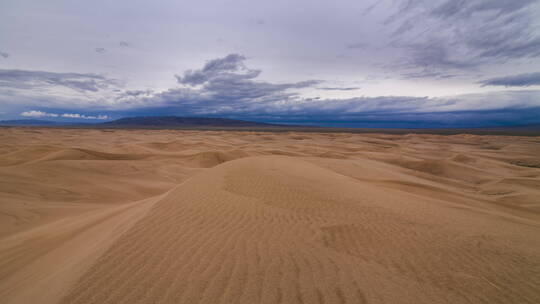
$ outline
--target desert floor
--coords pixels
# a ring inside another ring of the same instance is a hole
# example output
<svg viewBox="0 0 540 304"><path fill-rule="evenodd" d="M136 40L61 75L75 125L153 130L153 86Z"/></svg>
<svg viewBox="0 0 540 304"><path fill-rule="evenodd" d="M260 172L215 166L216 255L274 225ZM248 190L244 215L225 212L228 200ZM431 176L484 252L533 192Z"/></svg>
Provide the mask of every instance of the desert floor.
<svg viewBox="0 0 540 304"><path fill-rule="evenodd" d="M209 131L120 130L0 128L0 303L417 303L540 303L540 137L292 133Z"/></svg>

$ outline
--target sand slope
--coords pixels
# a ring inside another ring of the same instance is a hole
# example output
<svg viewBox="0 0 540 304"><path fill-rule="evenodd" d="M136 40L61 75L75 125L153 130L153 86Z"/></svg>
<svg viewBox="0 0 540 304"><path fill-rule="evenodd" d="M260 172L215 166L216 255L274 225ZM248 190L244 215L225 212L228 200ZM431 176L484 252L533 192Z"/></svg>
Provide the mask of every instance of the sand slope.
<svg viewBox="0 0 540 304"><path fill-rule="evenodd" d="M56 303L65 295L66 287L74 283L103 252L107 248L148 210L161 196L155 198L142 201L91 212L57 221L53 223L3 239L0 245L1 261L3 265L0 275L2 282L0 290L0 297L7 303Z"/></svg>
<svg viewBox="0 0 540 304"><path fill-rule="evenodd" d="M502 219L496 214L459 209L454 205L370 185L302 161L279 157L256 157L229 162L193 178L158 202L154 208L103 255L70 291L63 303L365 303L432 303L445 302L534 303L540 294L539 257L537 238L538 227L515 219Z"/></svg>
<svg viewBox="0 0 540 304"><path fill-rule="evenodd" d="M2 213L12 221L3 223L0 244L0 297L4 303L433 303L538 303L540 299L540 170L534 166L540 159L540 138L472 136L323 134L151 131L56 130L30 129L57 141L46 146L27 129L10 129L1 136L18 138L2 147L0 177L4 182L0 192ZM22 221L16 214L49 208L48 213ZM46 176L53 172L60 174L40 183L20 178ZM82 145L66 140L79 133L86 135ZM72 195L57 194L58 187Z"/></svg>

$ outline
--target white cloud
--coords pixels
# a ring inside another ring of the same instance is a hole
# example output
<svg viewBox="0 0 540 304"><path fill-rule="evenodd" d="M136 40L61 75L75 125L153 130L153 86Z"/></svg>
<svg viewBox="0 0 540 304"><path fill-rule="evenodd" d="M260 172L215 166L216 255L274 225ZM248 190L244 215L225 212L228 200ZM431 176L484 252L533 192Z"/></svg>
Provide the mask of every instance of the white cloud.
<svg viewBox="0 0 540 304"><path fill-rule="evenodd" d="M60 115L53 113L48 113L40 111L32 110L30 111L23 112L19 115L26 117L32 117L36 118L47 117L57 117Z"/></svg>
<svg viewBox="0 0 540 304"><path fill-rule="evenodd" d="M60 114L54 113L49 113L41 111L32 110L30 111L23 112L19 115L26 117L40 118L47 117L59 117L66 118L83 119L87 119L104 120L109 119L109 115L87 115L76 113L64 113Z"/></svg>
<svg viewBox="0 0 540 304"><path fill-rule="evenodd" d="M68 118L87 119L93 119L104 120L109 118L109 116L107 115L99 115L95 116L91 115L86 115L75 113L63 113L65 114L61 114L61 117Z"/></svg>

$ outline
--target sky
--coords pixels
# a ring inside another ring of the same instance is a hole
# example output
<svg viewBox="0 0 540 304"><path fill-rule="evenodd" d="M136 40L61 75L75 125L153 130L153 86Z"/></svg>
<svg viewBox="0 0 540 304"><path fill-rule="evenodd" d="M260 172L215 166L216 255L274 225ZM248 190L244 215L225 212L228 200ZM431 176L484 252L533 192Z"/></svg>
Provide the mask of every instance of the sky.
<svg viewBox="0 0 540 304"><path fill-rule="evenodd" d="M157 1L1 0L0 5L0 120L17 119L38 119L80 122L101 122L128 116L146 116L165 115L223 117L267 122L352 127L469 127L540 124L540 0L340 0L252 1L237 0Z"/></svg>

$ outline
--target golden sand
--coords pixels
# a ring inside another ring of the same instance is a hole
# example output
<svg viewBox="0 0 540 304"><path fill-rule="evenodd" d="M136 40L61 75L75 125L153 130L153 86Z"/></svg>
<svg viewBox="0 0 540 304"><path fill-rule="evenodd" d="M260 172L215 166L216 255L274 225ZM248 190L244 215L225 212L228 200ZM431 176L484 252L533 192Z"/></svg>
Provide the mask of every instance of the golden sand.
<svg viewBox="0 0 540 304"><path fill-rule="evenodd" d="M540 138L536 137L291 133L212 131L112 130L0 128L0 303L374 303L540 303Z"/></svg>

